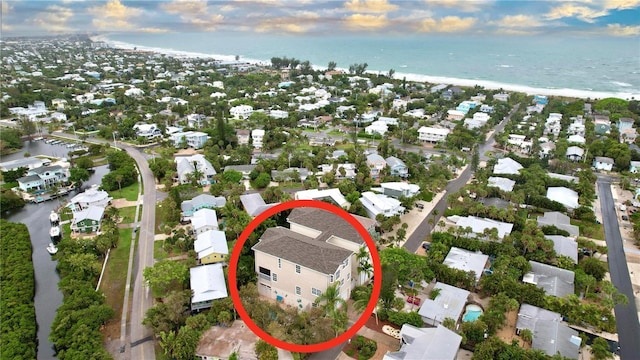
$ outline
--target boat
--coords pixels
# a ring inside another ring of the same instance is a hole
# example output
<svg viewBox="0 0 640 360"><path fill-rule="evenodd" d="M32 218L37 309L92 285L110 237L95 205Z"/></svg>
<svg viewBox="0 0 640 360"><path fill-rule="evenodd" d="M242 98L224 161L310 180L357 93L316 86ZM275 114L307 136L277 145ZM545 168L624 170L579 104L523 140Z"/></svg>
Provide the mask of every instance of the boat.
<svg viewBox="0 0 640 360"><path fill-rule="evenodd" d="M50 215L50 222L52 226L58 226L59 224L60 219L58 215L55 211L52 211Z"/></svg>
<svg viewBox="0 0 640 360"><path fill-rule="evenodd" d="M60 227L58 226L52 226L50 230L50 236L53 243L57 243L61 238L61 234Z"/></svg>
<svg viewBox="0 0 640 360"><path fill-rule="evenodd" d="M49 244L46 249L47 251L50 255L54 255L58 252L58 248L52 243L49 243Z"/></svg>

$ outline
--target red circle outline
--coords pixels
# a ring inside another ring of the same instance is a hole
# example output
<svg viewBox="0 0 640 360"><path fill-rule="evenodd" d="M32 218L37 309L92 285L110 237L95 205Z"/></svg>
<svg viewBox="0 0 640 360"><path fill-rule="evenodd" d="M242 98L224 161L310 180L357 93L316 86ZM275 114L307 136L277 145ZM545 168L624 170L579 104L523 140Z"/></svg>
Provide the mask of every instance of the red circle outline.
<svg viewBox="0 0 640 360"><path fill-rule="evenodd" d="M229 292L236 310L240 317L251 330L264 341L274 346L288 351L304 353L325 351L342 344L355 335L364 326L376 307L381 289L382 270L380 260L375 243L371 236L358 220L345 210L329 203L315 200L291 200L271 207L254 218L241 234L234 247L230 258L228 270ZM359 235L363 238L369 250L374 269L373 286L371 297L363 313L353 326L339 336L331 340L320 343L305 345L291 343L275 338L259 327L250 317L243 306L236 283L237 279L237 266L242 248L249 236L263 221L276 214L297 207L308 207L317 208L332 212L345 220L358 231Z"/></svg>

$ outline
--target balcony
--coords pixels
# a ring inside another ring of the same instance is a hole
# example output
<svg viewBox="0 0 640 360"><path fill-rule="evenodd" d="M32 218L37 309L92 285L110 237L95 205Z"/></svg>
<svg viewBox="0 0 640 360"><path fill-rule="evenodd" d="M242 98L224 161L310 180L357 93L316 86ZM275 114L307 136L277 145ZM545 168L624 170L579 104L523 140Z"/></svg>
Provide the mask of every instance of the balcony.
<svg viewBox="0 0 640 360"><path fill-rule="evenodd" d="M265 274L259 273L258 274L260 279L268 281L271 281L271 276Z"/></svg>

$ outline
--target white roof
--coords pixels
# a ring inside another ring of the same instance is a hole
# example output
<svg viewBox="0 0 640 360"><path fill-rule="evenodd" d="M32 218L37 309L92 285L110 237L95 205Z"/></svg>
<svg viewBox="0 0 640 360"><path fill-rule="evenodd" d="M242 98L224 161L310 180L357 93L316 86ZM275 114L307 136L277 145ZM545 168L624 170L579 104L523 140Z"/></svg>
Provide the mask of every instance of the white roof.
<svg viewBox="0 0 640 360"><path fill-rule="evenodd" d="M386 182L379 185L382 186L380 187L389 189L403 192L407 192L413 195L417 194L420 190L420 189L419 185L407 183L405 182Z"/></svg>
<svg viewBox="0 0 640 360"><path fill-rule="evenodd" d="M498 231L498 237L501 238L511 233L513 226L511 223L507 223L485 218L481 218L473 216L469 216L465 217L459 216L456 221L456 225L460 227L471 227L473 233L478 234L482 234L485 229L496 228Z"/></svg>
<svg viewBox="0 0 640 360"><path fill-rule="evenodd" d="M404 324L401 329L400 334L403 340L401 348L398 352L387 352L382 360L455 360L459 349L462 337L456 333L441 325L434 328L418 328L408 324Z"/></svg>
<svg viewBox="0 0 640 360"><path fill-rule="evenodd" d="M497 177L489 177L488 180L488 186L495 187L496 187L503 191L507 192L511 192L516 182L512 180L507 178Z"/></svg>
<svg viewBox="0 0 640 360"><path fill-rule="evenodd" d="M376 194L369 191L362 193L361 201L364 206L373 213L377 215L379 213L386 213L401 212L405 209L401 206L401 202L397 200L381 194Z"/></svg>
<svg viewBox="0 0 640 360"><path fill-rule="evenodd" d="M229 252L225 234L223 231L215 230L209 230L205 232L198 235L194 243L194 249L198 254L198 258L202 258L212 253L224 254L228 254Z"/></svg>
<svg viewBox="0 0 640 360"><path fill-rule="evenodd" d="M346 199L341 193L339 189L335 188L336 189L328 189L324 190L314 189L299 191L295 194L295 199L300 200L317 200L325 198L331 198L338 206L343 207L349 204L349 203Z"/></svg>
<svg viewBox="0 0 640 360"><path fill-rule="evenodd" d="M564 187L549 187L547 190L547 197L551 200L556 201L562 204L568 208L573 209L579 207L578 198L578 193L571 189Z"/></svg>
<svg viewBox="0 0 640 360"><path fill-rule="evenodd" d="M437 282L434 287L434 289L441 289L435 300L425 299L421 307L418 312L424 318L434 320L441 323L447 318L451 318L457 321L459 319L470 293L469 291L452 286L443 283ZM430 324L427 320L427 324L433 325L433 323Z"/></svg>
<svg viewBox="0 0 640 360"><path fill-rule="evenodd" d="M475 275L476 281L478 281L482 275L489 257L479 252L477 253L455 247L451 247L451 248L443 263L449 267L461 270L467 272L473 271Z"/></svg>
<svg viewBox="0 0 640 360"><path fill-rule="evenodd" d="M109 201L112 199L107 192L103 190L99 190L97 186L92 186L92 187L77 195L73 197L70 201L72 203L93 203L100 202L105 200Z"/></svg>
<svg viewBox="0 0 640 360"><path fill-rule="evenodd" d="M208 301L216 299L224 298L228 296L225 278L223 271L222 264L218 263L219 264L213 264L195 267L190 269L190 286L193 292L192 303Z"/></svg>
<svg viewBox="0 0 640 360"><path fill-rule="evenodd" d="M519 174L519 170L524 167L516 161L510 158L503 158L498 160L498 161L494 168L494 173L497 174L515 174L513 175Z"/></svg>
<svg viewBox="0 0 640 360"><path fill-rule="evenodd" d="M577 263L578 259L577 257L578 245L575 239L573 238L560 235L545 235L545 238L553 241L554 245L554 251L559 255L563 255L568 257L572 259L574 263Z"/></svg>
<svg viewBox="0 0 640 360"><path fill-rule="evenodd" d="M218 224L216 212L213 210L205 208L200 209L193 213L193 215L191 219L191 223L194 229L198 229L207 226L211 226L217 229L218 228Z"/></svg>
<svg viewBox="0 0 640 360"><path fill-rule="evenodd" d="M425 133L441 135L448 135L450 132L450 130L446 128L442 128L428 127L423 126L417 131L420 133Z"/></svg>

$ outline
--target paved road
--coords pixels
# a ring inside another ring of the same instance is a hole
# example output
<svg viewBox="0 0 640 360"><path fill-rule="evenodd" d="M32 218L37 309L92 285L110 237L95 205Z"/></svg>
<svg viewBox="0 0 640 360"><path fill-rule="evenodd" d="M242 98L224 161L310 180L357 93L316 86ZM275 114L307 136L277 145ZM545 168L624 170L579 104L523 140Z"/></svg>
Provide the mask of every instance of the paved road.
<svg viewBox="0 0 640 360"><path fill-rule="evenodd" d="M130 330L125 334L129 341L130 349L126 349L126 344L124 350L130 350L131 359L154 360L155 354L152 330L141 324L147 311L154 304L148 288L144 285L142 273L145 267L153 266L154 259L153 254L154 242L155 212L156 196L155 181L145 156L138 148L118 142L116 146L126 151L136 162L143 182L142 213L141 221L139 223L139 237L136 251L137 257L134 257L133 274L134 278L132 300L122 307L127 310L129 303L131 306L128 324ZM77 139L74 135L56 131L52 135L69 139ZM111 143L105 140L92 138L85 141L91 143ZM130 287L129 281L126 288Z"/></svg>
<svg viewBox="0 0 640 360"><path fill-rule="evenodd" d="M131 303L130 332L131 359L138 359L151 360L155 359L153 336L152 330L143 325L142 322L147 311L153 304L153 298L150 294L149 288L145 286L142 275L144 268L153 266L154 260L153 252L154 246L154 236L156 193L154 177L143 154L136 148L129 146L122 146L137 163L144 186L142 216L139 227L139 236L136 260L133 273L135 277L133 285L133 297Z"/></svg>
<svg viewBox="0 0 640 360"><path fill-rule="evenodd" d="M620 355L622 360L627 360L638 359L640 356L640 325L634 299L633 291L622 241L615 205L611 191L610 181L606 178L602 177L598 177L598 187L606 241L608 249L608 257L609 269L612 283L619 291L628 297L628 305L618 305L614 308L620 347Z"/></svg>
<svg viewBox="0 0 640 360"><path fill-rule="evenodd" d="M445 188L446 193L436 205L433 209L437 210L437 215L433 217L434 211L428 214L412 234L407 240L403 247L412 253L416 252L421 244L430 233L432 229L428 222L428 218L435 217L433 225L437 224L440 218L447 208L447 198L449 194L457 191L466 184L472 175L472 171L471 167L467 167L457 178L449 182ZM519 108L520 104L516 104L508 115L496 127L487 141L479 146L479 150L480 160L485 161L489 158L485 157L485 153L493 148L495 142L494 135L500 133L510 119L513 113Z"/></svg>

